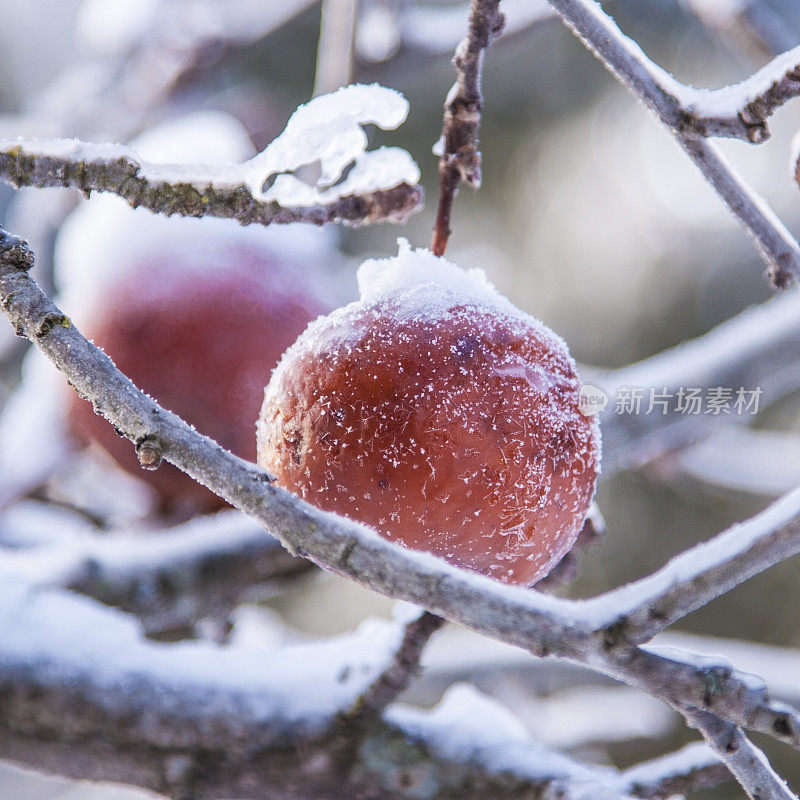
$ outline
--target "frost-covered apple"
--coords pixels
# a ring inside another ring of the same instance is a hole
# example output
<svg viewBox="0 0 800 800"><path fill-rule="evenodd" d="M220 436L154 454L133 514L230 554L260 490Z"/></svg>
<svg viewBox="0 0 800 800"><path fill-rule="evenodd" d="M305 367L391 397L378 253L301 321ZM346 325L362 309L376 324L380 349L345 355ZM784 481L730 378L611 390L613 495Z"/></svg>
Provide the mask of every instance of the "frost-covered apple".
<svg viewBox="0 0 800 800"><path fill-rule="evenodd" d="M597 421L579 413L579 379L565 343L551 330L501 297L480 270L464 271L445 260L402 243L398 258L366 261L359 270L360 300L315 321L285 354L268 385L258 424L258 462L277 476L279 484L320 507L369 524L387 538L506 582L528 585L543 577L573 545L594 496L600 461L600 439Z"/></svg>
<svg viewBox="0 0 800 800"><path fill-rule="evenodd" d="M264 377L275 367L282 353L314 318L329 309L304 276L302 265L295 265L257 251L222 247L201 266L185 261L197 255L190 251L138 264L118 279L86 327L86 332L135 384L229 450L250 461L256 458L252 429L262 401ZM155 472L142 472L131 444L118 436L105 420L95 415L90 404L74 396L68 418L72 432L82 441L98 441L120 464L144 477L157 491L165 509L181 508L199 512L219 507L222 501L168 463Z"/></svg>

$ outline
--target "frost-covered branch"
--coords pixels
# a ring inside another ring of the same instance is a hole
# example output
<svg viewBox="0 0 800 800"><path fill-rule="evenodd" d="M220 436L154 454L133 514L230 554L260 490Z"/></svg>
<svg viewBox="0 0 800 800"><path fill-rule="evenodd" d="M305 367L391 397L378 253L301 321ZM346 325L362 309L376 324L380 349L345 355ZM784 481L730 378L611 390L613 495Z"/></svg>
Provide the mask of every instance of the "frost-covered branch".
<svg viewBox="0 0 800 800"><path fill-rule="evenodd" d="M17 187L70 187L79 189L87 195L93 191L114 193L134 207L143 207L157 213L194 217L207 216L236 219L242 224L284 224L306 222L318 225L333 222L356 226L384 221L403 222L421 206L422 192L418 186L402 182L392 187L338 197L327 202L304 205L282 204L275 200L259 199L243 177L214 178L214 169L201 166L194 172L181 170L171 171L163 166L142 161L132 149L122 146L101 146L58 140L50 142L6 140L0 143L0 178Z"/></svg>
<svg viewBox="0 0 800 800"><path fill-rule="evenodd" d="M660 800L678 795L685 795L701 789L712 787L731 779L730 773L718 756L705 743L692 743L677 751L637 765L624 771L621 776L621 789L646 800Z"/></svg>
<svg viewBox="0 0 800 800"><path fill-rule="evenodd" d="M734 171L715 146L704 140L705 135L734 137L757 143L768 137L767 117L779 106L800 94L800 48L780 56L743 84L714 91L699 90L682 85L650 60L636 43L624 34L595 0L550 0L552 6L568 25L622 83L651 109L671 132L729 208L749 232L767 262L773 284L781 289L800 277L800 246L768 206Z"/></svg>
<svg viewBox="0 0 800 800"><path fill-rule="evenodd" d="M6 258L0 269L0 304L16 329L33 340L84 396L91 397L97 410L134 443L150 442L158 447L163 457L259 521L290 549L333 571L391 597L406 600L487 635L538 654L559 656L583 664L651 692L677 709L700 706L800 746L797 720L734 672L725 679L732 690L720 696L709 690L709 671L689 658L668 658L630 646L620 630L606 626L610 610L604 602L567 601L499 583L449 565L429 555L407 549L387 541L362 525L321 511L277 487L263 470L236 458L168 412L134 387L102 352L85 340L62 312L53 305L29 277L30 256L17 241L7 237Z"/></svg>
<svg viewBox="0 0 800 800"><path fill-rule="evenodd" d="M660 570L645 578L598 597L589 602L609 610L613 617L606 623L620 636L633 643L645 642L676 621L769 567L800 553L800 488L770 506L765 511L678 555Z"/></svg>
<svg viewBox="0 0 800 800"><path fill-rule="evenodd" d="M423 780L427 797L479 798L507 793L545 800L557 788L559 797L625 800L616 772L579 763L535 744L520 722L504 707L467 686L454 687L431 712L396 705L355 738L342 728L343 713L389 664L403 636L398 625L372 621L345 637L269 651L198 643L167 645L143 641L134 625L123 615L69 594L8 580L0 591L0 758L68 776L127 783L174 796L257 798L347 798L368 796L377 800L414 800Z"/></svg>
<svg viewBox="0 0 800 800"><path fill-rule="evenodd" d="M800 712L791 706L772 699L763 681L753 675L736 670L730 663L719 657L698 655L682 650L652 645L645 648L630 646L612 636L607 639L607 650L603 658L587 657L584 662L607 675L630 685L641 689L658 698L685 716L691 709L700 708L747 729L771 736L795 748L800 750Z"/></svg>
<svg viewBox="0 0 800 800"><path fill-rule="evenodd" d="M795 289L758 306L747 310L700 337L637 363L609 372L584 371L587 381L601 387L609 397L609 403L601 417L604 449L604 473L638 466L699 438L709 435L719 428L719 417L705 414L665 413L618 413L615 402L621 388L643 389L645 396L641 411L647 411L647 391L668 392L674 396L681 387L705 390L715 387L743 387L749 390L761 389L761 405L765 406L800 386L800 296ZM731 414L725 417L730 422L747 422L751 417Z"/></svg>
<svg viewBox="0 0 800 800"><path fill-rule="evenodd" d="M421 205L420 170L406 151L392 146L369 151L363 126L373 123L386 130L396 128L407 118L409 103L397 92L375 84L350 86L316 98L295 110L282 133L257 155L242 164L170 164L147 162L129 147L107 144L99 145L70 140L0 140L0 178L18 187L74 187L89 195L92 191L109 192L124 198L133 208L140 206L164 215L234 218L242 224L281 224L307 222L319 225L333 221L355 226L383 221L402 222ZM318 162L321 174L313 186L302 181L295 171Z"/></svg>
<svg viewBox="0 0 800 800"><path fill-rule="evenodd" d="M700 731L713 750L728 767L743 788L753 800L797 800L796 796L771 766L761 750L752 743L738 726L720 719L714 715L701 710L695 710L686 716L691 725Z"/></svg>
<svg viewBox="0 0 800 800"><path fill-rule="evenodd" d="M501 33L505 19L499 9L499 0L472 0L467 35L458 46L453 60L458 76L445 101L445 111L441 138L437 145L439 157L439 198L431 250L440 257L445 251L450 233L449 223L454 198L462 181L477 190L481 183L481 156L477 146L483 101L481 81L484 55L492 40Z"/></svg>
<svg viewBox="0 0 800 800"><path fill-rule="evenodd" d="M308 562L291 556L254 521L236 511L226 511L153 534L114 533L102 535L91 533L56 544L13 550L0 550L0 574L23 576L37 585L58 586L83 594L137 615L148 632L163 632L190 626L206 616L226 614L252 593L257 586L271 580L298 574L308 569Z"/></svg>

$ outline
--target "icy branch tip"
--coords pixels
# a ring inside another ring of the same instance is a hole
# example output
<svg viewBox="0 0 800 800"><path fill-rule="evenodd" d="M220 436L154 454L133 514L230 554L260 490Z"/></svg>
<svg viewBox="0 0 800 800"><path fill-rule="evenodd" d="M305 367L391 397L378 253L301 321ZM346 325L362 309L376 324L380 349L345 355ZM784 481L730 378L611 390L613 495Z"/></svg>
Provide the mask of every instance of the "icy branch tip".
<svg viewBox="0 0 800 800"><path fill-rule="evenodd" d="M404 183L415 185L420 177L419 168L409 154L401 148L387 147L367 151L367 136L362 126L372 123L386 130L395 129L407 118L409 103L399 92L376 84L366 85L355 84L316 98L301 106L292 114L282 134L246 165L248 185L255 198L264 201L276 201L282 204L303 206L330 202L340 197L390 189ZM306 183L293 173L301 167L318 163L321 173L314 184Z"/></svg>

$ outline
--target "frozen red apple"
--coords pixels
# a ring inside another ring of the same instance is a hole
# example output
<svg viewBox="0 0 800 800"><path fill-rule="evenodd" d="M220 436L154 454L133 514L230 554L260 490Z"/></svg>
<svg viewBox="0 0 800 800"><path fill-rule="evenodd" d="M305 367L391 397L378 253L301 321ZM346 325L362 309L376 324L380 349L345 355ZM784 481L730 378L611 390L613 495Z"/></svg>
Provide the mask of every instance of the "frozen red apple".
<svg viewBox="0 0 800 800"><path fill-rule="evenodd" d="M251 461L257 456L252 430L262 401L264 381L283 353L313 318L328 310L301 265L223 240L215 251L173 248L171 253L133 265L108 286L94 313L85 313L85 331L132 381L163 405L236 454ZM156 488L163 510L184 514L218 509L224 502L166 462L156 471L142 472L130 442L119 437L105 420L95 415L90 404L74 395L68 417L71 430L80 441L100 443L122 466L136 473Z"/></svg>
<svg viewBox="0 0 800 800"><path fill-rule="evenodd" d="M412 250L403 243L398 258L368 261L358 271L362 299L313 322L285 354L268 385L258 424L258 463L275 474L280 485L325 510L336 512L370 525L387 538L505 582L529 585L544 576L572 546L587 514L595 492L600 460L600 437L596 420L579 413L580 380L563 339L499 295L480 270L465 271L425 250Z"/></svg>

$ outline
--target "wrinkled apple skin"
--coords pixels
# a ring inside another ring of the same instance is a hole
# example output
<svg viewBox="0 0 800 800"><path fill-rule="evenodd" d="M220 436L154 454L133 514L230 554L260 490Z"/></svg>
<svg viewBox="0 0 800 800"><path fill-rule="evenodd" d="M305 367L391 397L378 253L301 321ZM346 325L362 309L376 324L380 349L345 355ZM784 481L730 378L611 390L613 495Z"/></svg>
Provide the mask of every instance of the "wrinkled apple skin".
<svg viewBox="0 0 800 800"><path fill-rule="evenodd" d="M258 462L277 476L279 484L319 507L364 522L392 541L439 556L450 562L509 583L531 585L546 574L573 545L594 496L600 461L600 440L596 419L581 415L578 406L579 379L563 341L533 318L463 305L444 309L437 319L415 318L390 300L373 305L355 303L313 323L283 358L268 387L258 424Z"/></svg>
<svg viewBox="0 0 800 800"><path fill-rule="evenodd" d="M109 287L85 331L132 381L160 403L242 458L255 460L254 425L263 397L263 384L283 352L313 318L330 309L311 288L302 269L244 248L220 253L216 264L212 260L201 267L181 263L180 257L137 264ZM166 462L155 472L142 471L131 443L119 437L107 422L94 414L90 403L74 397L67 415L72 432L82 442L98 442L125 468L150 483L156 490L164 512L183 516L219 509L225 502Z"/></svg>

